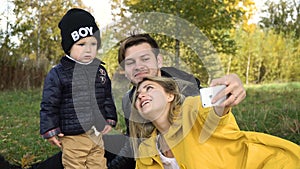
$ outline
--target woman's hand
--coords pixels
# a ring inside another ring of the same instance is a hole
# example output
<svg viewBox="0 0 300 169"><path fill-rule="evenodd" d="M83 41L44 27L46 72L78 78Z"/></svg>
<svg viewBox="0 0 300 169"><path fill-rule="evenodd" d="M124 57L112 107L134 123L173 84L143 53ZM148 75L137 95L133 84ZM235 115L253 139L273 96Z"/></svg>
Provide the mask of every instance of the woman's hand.
<svg viewBox="0 0 300 169"><path fill-rule="evenodd" d="M226 85L226 87L223 91L219 93L213 98L212 103L215 103L225 95L227 96L227 99L219 106L227 107L231 107L239 104L246 96L246 91L243 86L242 82L239 77L235 74L230 74L222 77L221 78L213 79L210 85L211 87L213 86L222 85Z"/></svg>

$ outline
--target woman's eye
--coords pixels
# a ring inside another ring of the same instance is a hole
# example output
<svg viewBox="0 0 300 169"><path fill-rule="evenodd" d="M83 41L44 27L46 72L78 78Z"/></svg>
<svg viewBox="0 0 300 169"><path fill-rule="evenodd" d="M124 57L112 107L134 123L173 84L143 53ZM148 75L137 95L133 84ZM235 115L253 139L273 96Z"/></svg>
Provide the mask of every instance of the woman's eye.
<svg viewBox="0 0 300 169"><path fill-rule="evenodd" d="M147 86L146 91L152 91L150 90L154 88L151 86Z"/></svg>
<svg viewBox="0 0 300 169"><path fill-rule="evenodd" d="M135 98L136 102L138 100L139 94L137 91Z"/></svg>

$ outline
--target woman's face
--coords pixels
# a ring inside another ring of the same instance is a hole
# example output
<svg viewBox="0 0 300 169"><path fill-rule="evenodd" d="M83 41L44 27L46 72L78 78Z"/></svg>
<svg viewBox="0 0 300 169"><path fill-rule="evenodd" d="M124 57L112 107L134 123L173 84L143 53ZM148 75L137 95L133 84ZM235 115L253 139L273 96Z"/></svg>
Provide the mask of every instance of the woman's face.
<svg viewBox="0 0 300 169"><path fill-rule="evenodd" d="M165 92L164 88L157 83L149 80L145 80L147 81L142 82L138 88L137 90L135 106L142 117L153 122L154 121L159 120L163 120L167 119L169 110L170 108L170 104L173 100L174 99L174 95Z"/></svg>

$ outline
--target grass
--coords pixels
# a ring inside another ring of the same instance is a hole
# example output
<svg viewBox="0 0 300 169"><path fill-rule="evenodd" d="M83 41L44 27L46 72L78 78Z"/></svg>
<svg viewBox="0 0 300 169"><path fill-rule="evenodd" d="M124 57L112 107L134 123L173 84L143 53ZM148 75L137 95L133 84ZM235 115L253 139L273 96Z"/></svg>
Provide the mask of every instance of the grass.
<svg viewBox="0 0 300 169"><path fill-rule="evenodd" d="M4 156L10 163L23 166L25 168L33 164L44 160L56 153L60 150L41 138L39 134L39 106L41 99L41 90L33 90L31 91L10 91L0 92L0 155ZM241 129L246 130L257 131L271 134L292 141L300 146L300 82L294 82L296 83L273 84L246 86L247 96L245 100L233 109L233 112ZM124 131L124 122L122 119L119 124L117 128L118 131ZM120 104L118 101L117 105L119 108Z"/></svg>
<svg viewBox="0 0 300 169"><path fill-rule="evenodd" d="M36 90L36 91L17 91L0 92L0 97L0 154L4 156L7 160L14 164L25 166L45 159L52 154L60 150L53 148L39 136L39 105L41 98L41 92Z"/></svg>
<svg viewBox="0 0 300 169"><path fill-rule="evenodd" d="M260 85L250 86L246 86L247 96L245 100L235 108L232 110L241 129L246 130L263 132L266 133L281 137L294 142L300 145L300 82L295 83L274 84Z"/></svg>

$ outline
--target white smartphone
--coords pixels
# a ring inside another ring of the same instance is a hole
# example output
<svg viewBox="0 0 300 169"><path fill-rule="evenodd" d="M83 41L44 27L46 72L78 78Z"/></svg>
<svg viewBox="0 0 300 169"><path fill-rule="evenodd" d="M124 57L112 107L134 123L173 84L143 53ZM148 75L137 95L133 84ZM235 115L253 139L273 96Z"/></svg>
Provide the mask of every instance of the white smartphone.
<svg viewBox="0 0 300 169"><path fill-rule="evenodd" d="M219 105L224 101L225 101L227 97L225 95L215 103L213 105L211 102L213 97L217 95L218 93L226 88L226 85L221 85L212 87L205 88L201 88L200 91L200 95L202 103L202 106L205 108Z"/></svg>

